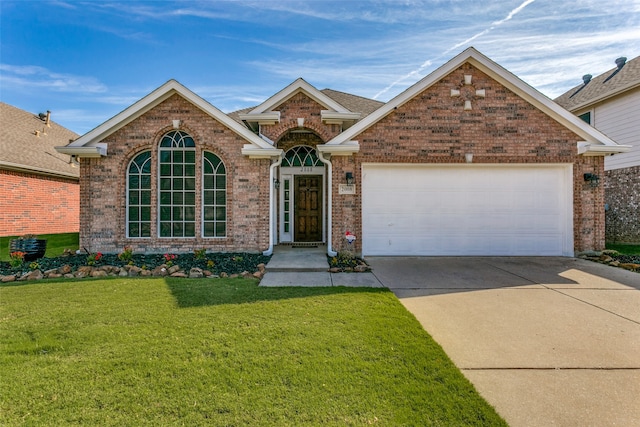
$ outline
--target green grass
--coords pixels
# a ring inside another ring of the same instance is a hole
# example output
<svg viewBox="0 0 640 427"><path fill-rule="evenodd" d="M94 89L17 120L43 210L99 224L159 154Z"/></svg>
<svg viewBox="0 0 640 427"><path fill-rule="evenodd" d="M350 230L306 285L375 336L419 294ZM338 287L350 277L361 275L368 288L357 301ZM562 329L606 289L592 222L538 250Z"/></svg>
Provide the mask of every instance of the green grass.
<svg viewBox="0 0 640 427"><path fill-rule="evenodd" d="M481 397L414 318L388 290L355 288L260 288L250 279L149 279L119 278L110 280L52 281L0 286L0 425L63 425L314 426L347 426L351 425L420 426L507 425Z"/></svg>
<svg viewBox="0 0 640 427"><path fill-rule="evenodd" d="M640 245L622 244L612 244L608 243L606 246L607 249L615 250L621 254L630 255L640 255Z"/></svg>
<svg viewBox="0 0 640 427"><path fill-rule="evenodd" d="M44 257L52 258L61 255L65 249L69 249L75 252L79 247L79 233L65 233L61 234L49 234L37 235L37 238L47 240L47 249ZM10 240L20 236L7 236L5 237L0 237L0 261L9 261L9 250Z"/></svg>

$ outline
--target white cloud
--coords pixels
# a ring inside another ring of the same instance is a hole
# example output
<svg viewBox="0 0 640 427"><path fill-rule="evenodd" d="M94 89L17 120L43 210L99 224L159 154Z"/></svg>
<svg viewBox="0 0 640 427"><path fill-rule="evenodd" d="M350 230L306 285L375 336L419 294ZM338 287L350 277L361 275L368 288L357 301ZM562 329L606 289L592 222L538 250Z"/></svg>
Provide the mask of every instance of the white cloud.
<svg viewBox="0 0 640 427"><path fill-rule="evenodd" d="M53 72L43 67L30 65L25 66L5 64L0 64L0 80L5 90L22 90L29 91L35 89L41 90L42 89L58 92L73 93L101 93L107 90L106 86L97 79L92 77L80 76Z"/></svg>

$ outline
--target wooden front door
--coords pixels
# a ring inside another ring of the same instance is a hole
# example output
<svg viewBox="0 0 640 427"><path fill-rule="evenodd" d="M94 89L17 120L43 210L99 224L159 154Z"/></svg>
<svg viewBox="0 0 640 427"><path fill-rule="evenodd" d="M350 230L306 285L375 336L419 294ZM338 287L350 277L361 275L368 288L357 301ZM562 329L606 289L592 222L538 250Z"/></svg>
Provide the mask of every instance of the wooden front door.
<svg viewBox="0 0 640 427"><path fill-rule="evenodd" d="M299 242L322 242L322 175L303 175L301 176L295 176L294 183L295 194L294 209L294 224L295 230L294 237L294 241Z"/></svg>

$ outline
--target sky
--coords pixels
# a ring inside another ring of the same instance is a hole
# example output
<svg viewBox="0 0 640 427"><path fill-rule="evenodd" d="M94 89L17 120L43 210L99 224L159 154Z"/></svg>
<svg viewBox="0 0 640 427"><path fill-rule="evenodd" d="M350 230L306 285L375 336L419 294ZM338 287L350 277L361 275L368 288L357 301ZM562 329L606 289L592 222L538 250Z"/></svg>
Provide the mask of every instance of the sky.
<svg viewBox="0 0 640 427"><path fill-rule="evenodd" d="M475 48L551 99L580 84L584 74L598 75L615 67L615 59L625 55L629 60L640 55L640 0L508 0L494 1L462 0L347 0L177 1L1 0L0 5L0 101L36 114L50 109L54 121L82 135L112 117L169 80L174 78L224 112L230 112L259 104L301 76L318 89L328 88L382 101L388 101L468 47Z"/></svg>

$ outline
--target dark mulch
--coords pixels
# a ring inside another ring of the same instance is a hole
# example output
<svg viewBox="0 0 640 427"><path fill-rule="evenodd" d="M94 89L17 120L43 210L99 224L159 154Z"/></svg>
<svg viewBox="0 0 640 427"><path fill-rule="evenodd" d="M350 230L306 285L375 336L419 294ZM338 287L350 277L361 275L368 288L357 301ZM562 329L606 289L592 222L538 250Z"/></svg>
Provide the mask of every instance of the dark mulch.
<svg viewBox="0 0 640 427"><path fill-rule="evenodd" d="M218 274L225 272L229 274L238 274L246 271L253 272L258 270L257 266L262 263L266 264L271 257L253 253L216 253L208 254L203 258L197 259L193 253L176 254L176 258L172 261L173 265L179 265L183 270L188 271L194 266ZM35 269L45 271L69 265L75 270L79 267L87 265L87 254L74 255L51 258L42 258L29 262L24 262L22 266L13 269L8 262L0 262L0 275L8 275ZM120 267L129 264L148 269L152 269L167 262L163 254L136 254L132 255L131 261L124 261L118 258L118 254L103 254L99 261L94 264L95 267L110 265Z"/></svg>

